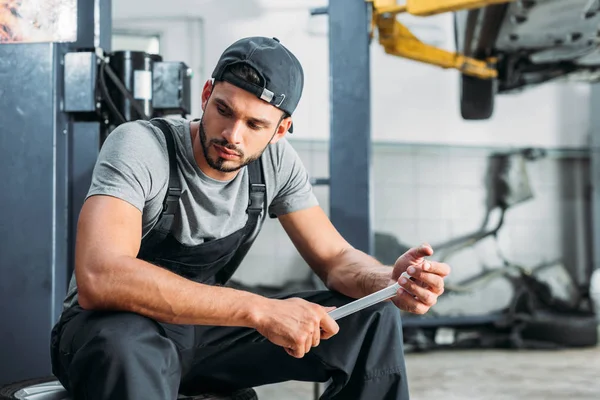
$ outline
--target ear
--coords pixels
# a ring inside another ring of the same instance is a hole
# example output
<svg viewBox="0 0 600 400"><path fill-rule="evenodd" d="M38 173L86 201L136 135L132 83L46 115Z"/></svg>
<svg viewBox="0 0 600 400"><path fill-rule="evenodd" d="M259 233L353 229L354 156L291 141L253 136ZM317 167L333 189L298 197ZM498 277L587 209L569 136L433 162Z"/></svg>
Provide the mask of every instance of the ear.
<svg viewBox="0 0 600 400"><path fill-rule="evenodd" d="M283 138L288 131L292 123L292 118L290 117L286 117L288 118L283 119L279 125L276 132L270 142L272 144L276 143L277 142L282 138Z"/></svg>
<svg viewBox="0 0 600 400"><path fill-rule="evenodd" d="M201 99L202 101L201 107L202 105L202 110L205 111L206 105L214 87L212 80L207 80L203 87Z"/></svg>

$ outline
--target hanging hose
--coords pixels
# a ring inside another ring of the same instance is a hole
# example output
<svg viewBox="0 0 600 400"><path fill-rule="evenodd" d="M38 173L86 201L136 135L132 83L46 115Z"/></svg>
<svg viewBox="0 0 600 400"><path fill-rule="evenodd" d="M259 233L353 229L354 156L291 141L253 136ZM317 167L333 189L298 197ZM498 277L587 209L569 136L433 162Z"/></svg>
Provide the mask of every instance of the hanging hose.
<svg viewBox="0 0 600 400"><path fill-rule="evenodd" d="M129 100L131 106L138 115L140 119L147 120L151 118L146 115L143 109L138 102L124 85L109 65L107 64L105 59L101 59L99 82L102 95L107 104L108 108L115 117L119 124L127 122L126 118L123 115L117 108L113 101L106 84L105 75L109 78L115 86L118 91Z"/></svg>
<svg viewBox="0 0 600 400"><path fill-rule="evenodd" d="M106 84L105 75L105 67L107 65L103 59L100 66L99 76L99 80L98 80L100 92L104 100L110 111L116 119L118 125L127 122L126 120L119 110L118 110L111 97Z"/></svg>

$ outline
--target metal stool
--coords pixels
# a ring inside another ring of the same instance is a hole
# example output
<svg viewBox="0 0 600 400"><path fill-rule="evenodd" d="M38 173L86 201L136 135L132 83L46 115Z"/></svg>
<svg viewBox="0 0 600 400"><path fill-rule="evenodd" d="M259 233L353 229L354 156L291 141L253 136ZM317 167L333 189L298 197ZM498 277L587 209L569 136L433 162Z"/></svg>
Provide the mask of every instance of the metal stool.
<svg viewBox="0 0 600 400"><path fill-rule="evenodd" d="M47 377L22 381L10 384L0 388L0 400L16 399L21 400L71 400L71 398L59 381L54 377ZM186 396L180 395L177 399L186 400L258 400L257 393L251 388L238 390L227 394L210 394L210 393L194 396Z"/></svg>

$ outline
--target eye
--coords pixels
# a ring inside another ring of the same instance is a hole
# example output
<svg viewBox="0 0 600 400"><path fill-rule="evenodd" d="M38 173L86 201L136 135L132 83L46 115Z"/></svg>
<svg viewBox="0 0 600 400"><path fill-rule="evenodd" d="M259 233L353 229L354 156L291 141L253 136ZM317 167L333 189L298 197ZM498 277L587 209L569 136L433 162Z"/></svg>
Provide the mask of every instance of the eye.
<svg viewBox="0 0 600 400"><path fill-rule="evenodd" d="M217 109L218 113L224 116L226 116L230 115L229 111L223 107L221 106L217 106Z"/></svg>
<svg viewBox="0 0 600 400"><path fill-rule="evenodd" d="M255 130L257 131L261 129L261 127L252 122L250 122L247 124L250 129Z"/></svg>

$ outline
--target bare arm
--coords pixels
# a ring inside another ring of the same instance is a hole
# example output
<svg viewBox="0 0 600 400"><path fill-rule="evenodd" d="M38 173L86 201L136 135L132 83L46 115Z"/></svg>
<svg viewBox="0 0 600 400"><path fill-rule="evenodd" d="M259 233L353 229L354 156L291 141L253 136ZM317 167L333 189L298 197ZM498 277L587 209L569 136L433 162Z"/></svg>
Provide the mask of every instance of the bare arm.
<svg viewBox="0 0 600 400"><path fill-rule="evenodd" d="M399 290L397 296L391 300L400 308L407 311L420 314L427 312L437 301L437 297L443 293L444 287L443 278L449 274L450 270L446 264L426 261L425 257L433 254L433 250L427 245L411 249L399 257L394 266L386 266L367 254L352 247L337 231L320 207L312 208L283 215L279 219L290 238L305 260L330 290L334 290L353 298L360 298L391 285L398 280L403 289ZM406 280L400 276L405 271L418 281Z"/></svg>
<svg viewBox="0 0 600 400"><path fill-rule="evenodd" d="M359 298L390 285L392 277L392 267L386 266L367 254L352 247L338 232L320 207L312 207L312 208L284 215L278 218L286 232L302 256L328 288L354 298Z"/></svg>
<svg viewBox="0 0 600 400"><path fill-rule="evenodd" d="M125 201L109 196L92 196L84 203L79 220L76 247L75 273L77 278L79 302L82 308L122 310L136 312L166 323L223 325L228 326L256 326L259 310L269 306L265 304L266 299L260 296L227 288L199 284L181 277L171 272L136 258L139 248L141 236L141 212Z"/></svg>

